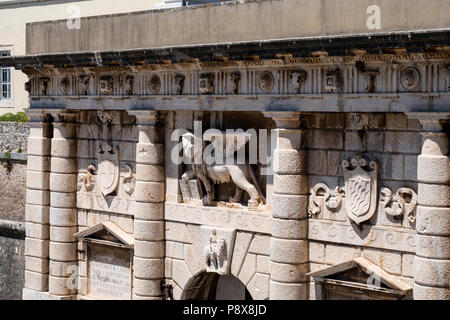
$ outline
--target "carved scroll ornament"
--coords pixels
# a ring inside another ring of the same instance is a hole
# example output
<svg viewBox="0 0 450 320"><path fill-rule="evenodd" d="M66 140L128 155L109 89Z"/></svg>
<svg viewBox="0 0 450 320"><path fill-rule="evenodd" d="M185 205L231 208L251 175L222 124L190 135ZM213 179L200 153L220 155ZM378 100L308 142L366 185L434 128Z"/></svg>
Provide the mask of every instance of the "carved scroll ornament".
<svg viewBox="0 0 450 320"><path fill-rule="evenodd" d="M416 192L412 189L407 187L399 188L394 195L390 189L386 187L381 188L381 193L383 197L383 210L386 215L396 217L402 217L404 214L410 222L414 223L416 218L415 215L415 209L417 205L417 196Z"/></svg>

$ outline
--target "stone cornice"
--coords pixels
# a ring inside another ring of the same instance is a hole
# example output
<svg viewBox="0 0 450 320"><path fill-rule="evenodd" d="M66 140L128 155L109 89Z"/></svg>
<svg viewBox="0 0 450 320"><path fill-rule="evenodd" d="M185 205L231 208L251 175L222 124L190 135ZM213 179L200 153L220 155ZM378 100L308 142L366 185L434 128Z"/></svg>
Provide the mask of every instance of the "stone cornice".
<svg viewBox="0 0 450 320"><path fill-rule="evenodd" d="M398 32L337 36L315 37L307 37L292 39L282 39L197 45L170 47L146 48L122 50L118 51L86 52L63 53L5 57L0 58L0 66L12 66L27 73L35 69L56 68L90 68L95 67L116 68L120 67L133 68L155 68L159 70L181 68L198 68L202 69L239 66L296 63L305 64L328 63L351 63L357 61L369 62L380 61L393 61L400 62L408 60L422 61L432 59L449 59L448 47L449 29L422 32ZM380 55L379 53L400 46L412 53L423 52L423 54ZM345 56L349 49L365 50L370 54L363 56ZM318 51L327 52L329 57L307 57ZM213 62L216 56L226 56L229 62ZM255 54L262 60L242 61L244 56L250 57ZM273 59L279 53L290 55L294 58L280 59ZM188 59L198 59L199 62L189 63L182 63ZM431 47L438 49L431 52L425 52Z"/></svg>

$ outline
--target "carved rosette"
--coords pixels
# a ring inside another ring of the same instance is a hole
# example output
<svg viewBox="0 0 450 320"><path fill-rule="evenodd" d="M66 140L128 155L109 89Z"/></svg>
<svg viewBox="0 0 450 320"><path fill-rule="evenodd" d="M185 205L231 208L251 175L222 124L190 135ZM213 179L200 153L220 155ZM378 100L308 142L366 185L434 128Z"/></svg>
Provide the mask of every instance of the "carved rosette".
<svg viewBox="0 0 450 320"><path fill-rule="evenodd" d="M420 81L420 75L419 71L415 68L414 67L411 67L404 69L402 73L401 74L400 81L403 87L407 90L414 90L418 88Z"/></svg>
<svg viewBox="0 0 450 320"><path fill-rule="evenodd" d="M158 94L160 91L161 85L161 81L159 76L155 74L153 74L149 82L149 90L151 94Z"/></svg>
<svg viewBox="0 0 450 320"><path fill-rule="evenodd" d="M263 72L259 75L259 79L258 83L259 87L262 91L267 93L271 93L274 87L274 78L273 73L265 71L267 72Z"/></svg>

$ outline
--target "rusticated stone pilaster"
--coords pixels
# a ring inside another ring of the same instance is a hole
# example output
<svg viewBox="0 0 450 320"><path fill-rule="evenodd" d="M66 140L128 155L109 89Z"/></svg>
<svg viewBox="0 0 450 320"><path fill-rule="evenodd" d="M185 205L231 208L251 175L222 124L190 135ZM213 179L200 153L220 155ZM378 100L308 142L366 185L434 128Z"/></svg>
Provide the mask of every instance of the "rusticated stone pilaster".
<svg viewBox="0 0 450 320"><path fill-rule="evenodd" d="M50 148L51 124L48 122L50 117L41 110L28 110L30 133L28 140L28 154L26 184L27 188L26 193L25 218L26 229L25 250L25 280L24 287L27 289L42 292L48 291L49 262L49 235L50 231L49 222L49 205L50 201L49 190Z"/></svg>
<svg viewBox="0 0 450 320"><path fill-rule="evenodd" d="M305 131L300 128L299 113L289 112L267 113L276 123L276 128L273 134L277 135L273 161L274 177L272 212L272 230L270 254L270 299L302 300L307 299L308 287L306 273L307 273L308 247L306 236L307 230L308 179L306 173L306 154L303 146Z"/></svg>
<svg viewBox="0 0 450 320"><path fill-rule="evenodd" d="M133 271L133 299L162 299L161 284L164 277L164 226L163 215L165 194L164 173L164 153L163 134L161 129L158 125L159 113L152 111L134 111L129 113L135 115L138 123L139 137L136 153L136 179L135 196L136 208L134 220L134 233L135 239Z"/></svg>
<svg viewBox="0 0 450 320"><path fill-rule="evenodd" d="M449 146L449 115L426 113L428 114L409 114L413 118L418 119L422 125L422 148L421 153L418 157L418 168L417 177L419 182L418 189L418 204L416 218L416 253L414 263L415 267L414 278L414 287L413 291L414 299L439 299L446 300L450 299L450 169Z"/></svg>
<svg viewBox="0 0 450 320"><path fill-rule="evenodd" d="M77 113L73 113L65 111L53 112L53 136L51 143L50 201L50 233L49 256L50 260L49 293L56 296L68 296L76 294L76 285L71 281L71 277L77 270L78 261L77 250L77 241L73 235L77 232L77 219L76 200L77 180L76 151L77 146L76 137L76 127Z"/></svg>

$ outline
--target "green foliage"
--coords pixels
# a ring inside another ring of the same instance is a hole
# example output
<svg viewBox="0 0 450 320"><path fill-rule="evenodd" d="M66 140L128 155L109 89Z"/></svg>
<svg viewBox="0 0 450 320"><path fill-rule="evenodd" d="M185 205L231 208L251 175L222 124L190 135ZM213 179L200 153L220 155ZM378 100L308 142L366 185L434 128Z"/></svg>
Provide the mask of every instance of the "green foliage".
<svg viewBox="0 0 450 320"><path fill-rule="evenodd" d="M0 122L27 122L29 119L27 115L23 112L18 112L16 113L8 113L1 115L0 116Z"/></svg>
<svg viewBox="0 0 450 320"><path fill-rule="evenodd" d="M3 165L5 169L6 169L8 174L12 171L13 165L13 163L11 159L11 150L7 150L9 151L4 152L3 157Z"/></svg>

